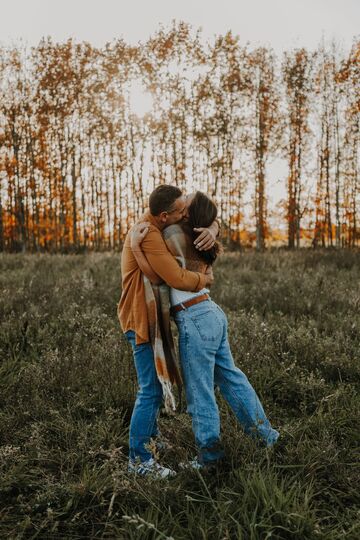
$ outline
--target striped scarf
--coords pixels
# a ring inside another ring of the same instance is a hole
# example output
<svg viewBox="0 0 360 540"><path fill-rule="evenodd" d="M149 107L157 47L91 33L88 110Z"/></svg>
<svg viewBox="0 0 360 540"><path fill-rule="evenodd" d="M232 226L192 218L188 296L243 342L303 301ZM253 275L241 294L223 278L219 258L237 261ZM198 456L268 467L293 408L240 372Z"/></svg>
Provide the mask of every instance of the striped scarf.
<svg viewBox="0 0 360 540"><path fill-rule="evenodd" d="M168 413L173 413L176 409L175 399L172 390L172 385L177 383L181 395L182 382L180 374L178 369L174 343L171 330L170 315L170 305L169 288L167 284L156 285L152 284L148 278L144 275L145 296L149 325L149 333L154 355L155 366L158 379L162 386L165 408Z"/></svg>

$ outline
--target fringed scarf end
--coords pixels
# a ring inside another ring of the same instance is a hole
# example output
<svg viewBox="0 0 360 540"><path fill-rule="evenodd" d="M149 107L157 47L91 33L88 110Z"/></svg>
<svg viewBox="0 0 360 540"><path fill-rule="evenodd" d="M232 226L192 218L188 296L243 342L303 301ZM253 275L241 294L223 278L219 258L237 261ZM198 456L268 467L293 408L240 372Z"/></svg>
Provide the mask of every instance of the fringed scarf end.
<svg viewBox="0 0 360 540"><path fill-rule="evenodd" d="M165 409L167 413L173 415L176 411L176 405L175 398L172 391L172 386L170 382L162 379L163 380L160 380L162 386L163 394Z"/></svg>

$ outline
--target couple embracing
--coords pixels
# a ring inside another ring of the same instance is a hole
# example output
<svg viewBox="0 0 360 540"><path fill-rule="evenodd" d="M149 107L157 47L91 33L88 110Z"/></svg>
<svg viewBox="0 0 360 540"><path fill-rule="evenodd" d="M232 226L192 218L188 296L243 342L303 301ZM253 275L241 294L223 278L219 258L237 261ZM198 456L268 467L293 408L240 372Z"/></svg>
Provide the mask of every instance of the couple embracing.
<svg viewBox="0 0 360 540"><path fill-rule="evenodd" d="M184 382L186 399L198 452L197 458L185 465L197 469L214 466L225 457L220 440L220 418L214 390L216 385L230 406L245 432L270 448L280 435L270 424L257 395L244 373L234 364L228 340L226 315L210 297L208 288L213 282L212 266L220 251L220 244L216 239L219 232L216 204L200 191L186 197L178 187L162 184L152 192L149 199L149 210L127 234L121 258L122 282L122 293L118 308L120 324L132 348L139 387L130 423L129 448L129 472L163 478L174 475L175 471L163 466L154 459L149 446L151 438L161 444L157 423L159 409L163 401L168 412L176 409L172 388L174 383L180 386ZM178 328L181 375L178 371L169 317L172 316Z"/></svg>

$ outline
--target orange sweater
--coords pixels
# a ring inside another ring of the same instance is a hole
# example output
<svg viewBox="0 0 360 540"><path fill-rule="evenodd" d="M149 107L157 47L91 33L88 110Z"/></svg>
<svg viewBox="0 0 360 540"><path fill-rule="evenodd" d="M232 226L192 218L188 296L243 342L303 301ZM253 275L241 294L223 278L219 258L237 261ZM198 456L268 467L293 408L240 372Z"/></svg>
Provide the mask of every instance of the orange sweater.
<svg viewBox="0 0 360 540"><path fill-rule="evenodd" d="M132 252L129 233L125 240L121 258L122 292L118 308L118 316L123 332L133 330L136 334L136 344L150 342L148 325L147 310L145 300L145 294L142 273ZM151 214L147 212L139 221L147 221L151 223L149 230L141 245L143 251L149 263L155 272L171 287L187 291L200 291L205 285L205 274L189 271L180 267L175 259L168 250L154 218Z"/></svg>

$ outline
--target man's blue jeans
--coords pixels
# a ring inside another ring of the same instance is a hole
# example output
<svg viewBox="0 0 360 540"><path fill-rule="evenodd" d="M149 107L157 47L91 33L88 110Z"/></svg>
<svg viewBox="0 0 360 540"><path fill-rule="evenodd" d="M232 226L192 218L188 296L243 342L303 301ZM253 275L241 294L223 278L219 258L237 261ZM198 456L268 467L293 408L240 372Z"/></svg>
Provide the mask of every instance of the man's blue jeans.
<svg viewBox="0 0 360 540"><path fill-rule="evenodd" d="M174 318L179 331L179 340L180 356L188 407L188 411L192 417L192 423L196 444L199 450L199 462L206 463L218 460L224 455L220 445L220 418L214 392L214 385L218 386L221 393L232 409L246 433L260 440L268 447L272 446L280 434L271 427L259 399L244 373L235 366L230 349L227 332L227 318L219 306L210 300L192 306L175 314Z"/></svg>
<svg viewBox="0 0 360 540"><path fill-rule="evenodd" d="M130 423L129 448L129 458L134 461L139 458L141 462L149 460L152 456L151 452L147 447L151 437L156 437L158 432L157 427L157 419L159 408L162 402L163 397L161 384L158 380L155 368L153 350L151 344L147 343L136 345L135 340L135 333L129 330L125 335L132 346L139 387Z"/></svg>

